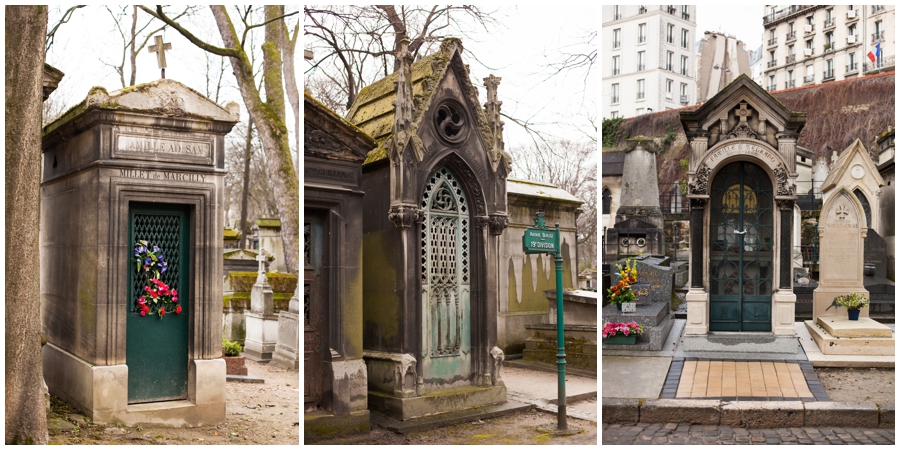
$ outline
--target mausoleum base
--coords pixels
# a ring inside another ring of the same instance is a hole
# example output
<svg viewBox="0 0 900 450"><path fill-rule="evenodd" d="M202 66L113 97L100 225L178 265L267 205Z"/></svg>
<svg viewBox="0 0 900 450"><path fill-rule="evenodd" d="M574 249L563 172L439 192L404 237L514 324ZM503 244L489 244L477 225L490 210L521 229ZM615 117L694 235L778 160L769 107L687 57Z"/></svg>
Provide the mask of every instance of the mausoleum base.
<svg viewBox="0 0 900 450"><path fill-rule="evenodd" d="M92 365L49 342L42 349L43 366L55 368L43 372L50 392L81 411L95 423L120 423L131 427L139 425L158 425L176 427L210 425L220 423L225 420L225 362L222 358L190 361L187 399L183 400L137 404L128 404L128 367L124 364L104 366Z"/></svg>
<svg viewBox="0 0 900 450"><path fill-rule="evenodd" d="M824 355L856 355L889 356L895 355L894 347L895 341L893 337L884 337L884 329L889 336L893 335L890 328L867 318L860 317L858 324L849 324L849 319L834 317L819 317L816 322L810 321L805 321L806 327L816 344ZM878 334L882 337L869 337L865 336L853 337L846 337L847 335L866 333ZM836 335L844 335L845 337L840 337Z"/></svg>
<svg viewBox="0 0 900 450"><path fill-rule="evenodd" d="M395 419L406 420L419 417L469 409L504 403L507 401L507 391L504 385L496 386L466 386L427 392L422 396L402 398L385 393L369 390L368 395L368 405L370 410L379 412Z"/></svg>
<svg viewBox="0 0 900 450"><path fill-rule="evenodd" d="M682 339L682 348L685 353L726 353L735 355L740 354L746 355L747 359L752 359L753 354L773 354L796 355L798 340L796 336L777 335L766 332L711 332L705 335L684 335Z"/></svg>

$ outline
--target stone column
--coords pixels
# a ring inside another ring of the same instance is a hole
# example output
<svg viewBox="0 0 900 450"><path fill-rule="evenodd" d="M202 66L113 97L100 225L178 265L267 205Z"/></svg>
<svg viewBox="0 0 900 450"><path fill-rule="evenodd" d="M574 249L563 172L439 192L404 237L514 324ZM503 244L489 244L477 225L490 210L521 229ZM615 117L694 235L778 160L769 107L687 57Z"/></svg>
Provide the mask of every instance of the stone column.
<svg viewBox="0 0 900 450"><path fill-rule="evenodd" d="M707 152L708 146L709 132L703 131L698 133L698 135L692 138L690 143L692 151L690 161L689 171L693 172L697 171L698 165L702 160L703 155Z"/></svg>
<svg viewBox="0 0 900 450"><path fill-rule="evenodd" d="M791 173L796 173L796 158L795 154L796 150L797 133L782 132L777 134L778 145L779 153L784 157L787 164L788 171Z"/></svg>
<svg viewBox="0 0 900 450"><path fill-rule="evenodd" d="M686 295L687 309L687 323L685 329L685 334L704 335L708 334L709 329L708 310L708 304L709 296L703 285L703 275L705 267L704 260L704 245L703 241L704 229L703 216L708 199L702 198L691 198L690 230L690 289Z"/></svg>
<svg viewBox="0 0 900 450"><path fill-rule="evenodd" d="M792 231L794 199L788 199L776 200L778 210L780 214L780 225L776 242L778 242L778 259L779 265L778 288L773 294L773 334L778 335L796 335L796 329L794 325L796 297L792 289Z"/></svg>

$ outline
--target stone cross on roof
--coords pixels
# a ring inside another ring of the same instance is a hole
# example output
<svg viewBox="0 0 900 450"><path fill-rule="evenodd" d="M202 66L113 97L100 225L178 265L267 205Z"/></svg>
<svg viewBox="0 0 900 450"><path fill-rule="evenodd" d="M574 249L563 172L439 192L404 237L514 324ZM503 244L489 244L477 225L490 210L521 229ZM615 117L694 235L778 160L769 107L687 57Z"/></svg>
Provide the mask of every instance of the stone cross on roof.
<svg viewBox="0 0 900 450"><path fill-rule="evenodd" d="M148 46L148 52L153 53L157 53L158 66L161 70L161 78L165 78L165 69L167 66L165 56L165 50L170 50L172 47L171 43L163 43L163 38L160 34L154 37L155 45Z"/></svg>

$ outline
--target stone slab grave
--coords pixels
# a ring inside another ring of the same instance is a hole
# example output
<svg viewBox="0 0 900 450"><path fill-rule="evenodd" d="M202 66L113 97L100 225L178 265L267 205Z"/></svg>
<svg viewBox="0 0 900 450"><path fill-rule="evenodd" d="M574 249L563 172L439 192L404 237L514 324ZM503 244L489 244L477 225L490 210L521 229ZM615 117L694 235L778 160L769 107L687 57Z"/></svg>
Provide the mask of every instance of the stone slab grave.
<svg viewBox="0 0 900 450"><path fill-rule="evenodd" d="M887 327L868 318L870 308L860 309L860 319L866 325L852 324L845 308L837 306L834 302L836 297L854 292L869 296L869 292L864 287L864 273L865 256L864 241L867 233L865 211L861 202L843 183L852 182L851 178L843 177L844 172L852 174L852 178L858 179L865 176L863 164L871 165L871 161L858 139L849 147L838 161L823 186L823 193L829 194L821 211L819 223L820 267L819 286L814 290L813 307L813 320L804 322L823 354L893 355L894 346L893 337L883 337L892 332ZM847 336L862 332L879 336ZM872 247L877 251L876 239L872 238ZM854 170L858 168L858 175L848 169L852 164ZM877 252L870 250L870 257Z"/></svg>
<svg viewBox="0 0 900 450"><path fill-rule="evenodd" d="M648 291L646 296L636 296L636 313L621 313L613 304L602 308L603 323L614 322L620 323L634 321L643 325L644 334L639 337L635 345L603 345L601 349L612 350L648 350L657 351L661 349L672 327L671 299L672 297L674 270L661 264L668 264L669 258L645 256L636 258L636 266L638 274L639 285L646 285ZM613 285L617 283L620 277L613 264L610 268ZM625 260L616 263L624 266Z"/></svg>
<svg viewBox="0 0 900 450"><path fill-rule="evenodd" d="M567 366L591 374L596 374L597 360L597 306L598 294L595 292L579 290L564 291L563 300L565 349ZM543 293L549 304L550 310L546 323L525 325L530 334L523 352L523 360L527 363L535 363L555 366L557 335L557 299L556 290L545 290Z"/></svg>
<svg viewBox="0 0 900 450"><path fill-rule="evenodd" d="M225 149L225 136L238 121L238 105L234 102L223 108L176 81L163 79L113 92L97 87L91 89L86 99L43 128L43 159L41 192L41 306L42 334L48 342L42 349L44 377L50 392L84 413L94 422L191 426L215 424L225 420L225 363L221 356ZM167 295L166 314L152 309L147 315L145 293L154 279L164 283L178 295ZM152 251L166 260L164 271L158 258L155 264L160 273L138 272L134 253ZM137 244L146 241L143 251Z"/></svg>

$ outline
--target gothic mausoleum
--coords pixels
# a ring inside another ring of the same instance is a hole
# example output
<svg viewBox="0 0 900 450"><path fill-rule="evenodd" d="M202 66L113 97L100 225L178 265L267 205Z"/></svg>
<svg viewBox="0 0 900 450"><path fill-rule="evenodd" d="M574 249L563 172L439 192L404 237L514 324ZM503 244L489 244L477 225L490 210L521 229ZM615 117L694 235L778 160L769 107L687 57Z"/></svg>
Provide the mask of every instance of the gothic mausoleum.
<svg viewBox="0 0 900 450"><path fill-rule="evenodd" d="M794 319L796 297L792 290L792 222L796 191L796 141L807 120L807 113L791 112L746 75L742 75L697 110L681 112L680 118L691 148L688 174L690 209L690 289L686 297L688 311L684 340L685 350L697 352L739 351L795 354L796 350Z"/></svg>
<svg viewBox="0 0 900 450"><path fill-rule="evenodd" d="M471 84L468 69L461 58L462 44L458 39L446 39L437 52L414 63L405 44L398 54L399 71L363 89L348 112L348 120L375 140L376 146L368 153L362 169L363 211L363 348L368 373L368 408L402 420L426 415L506 402L506 389L498 373L503 354L497 346L497 309L500 302L499 276L501 236L508 224L506 185L510 159L504 151L496 90L500 79L493 76L484 79L488 100L484 109L479 105L477 88Z"/></svg>

